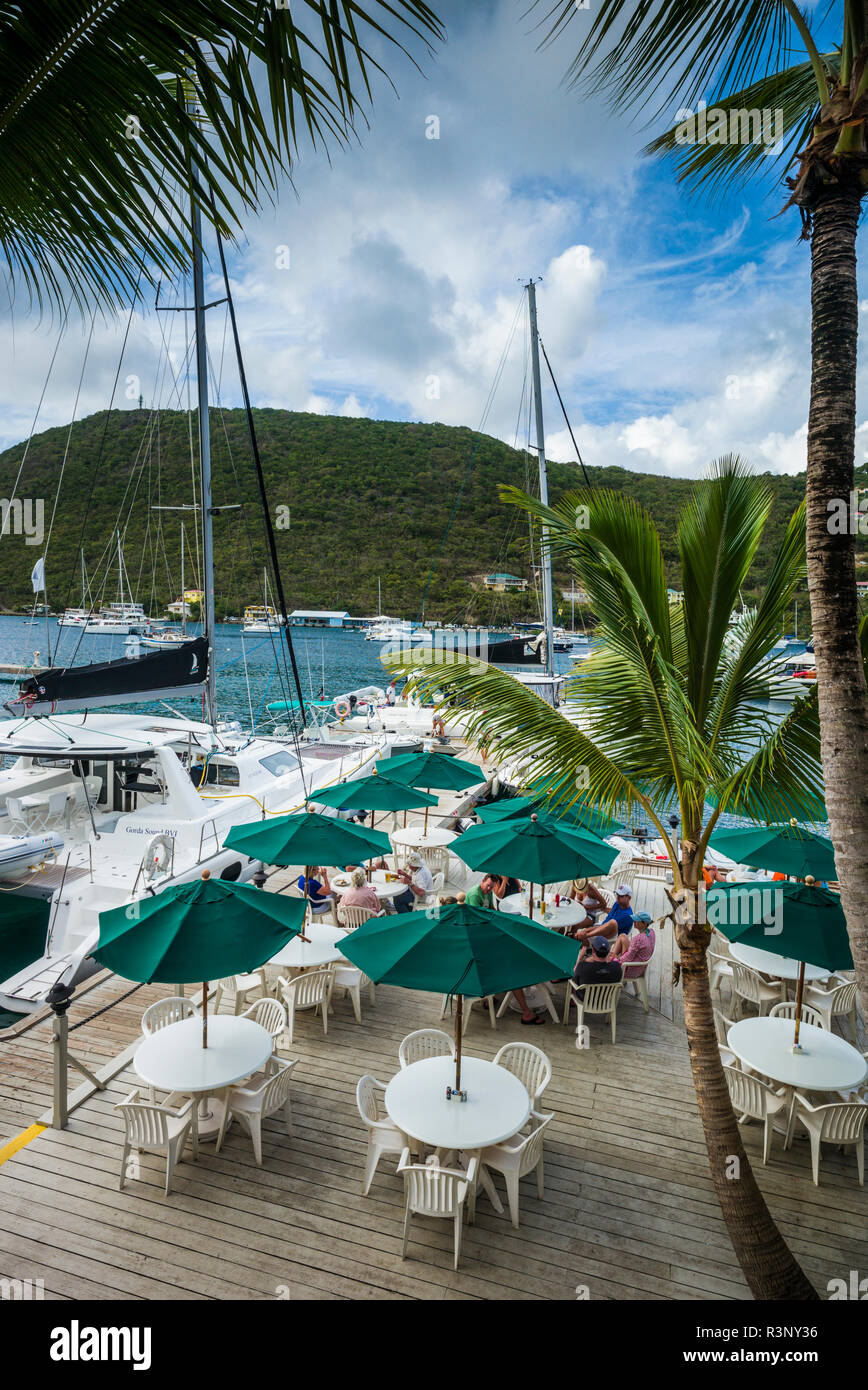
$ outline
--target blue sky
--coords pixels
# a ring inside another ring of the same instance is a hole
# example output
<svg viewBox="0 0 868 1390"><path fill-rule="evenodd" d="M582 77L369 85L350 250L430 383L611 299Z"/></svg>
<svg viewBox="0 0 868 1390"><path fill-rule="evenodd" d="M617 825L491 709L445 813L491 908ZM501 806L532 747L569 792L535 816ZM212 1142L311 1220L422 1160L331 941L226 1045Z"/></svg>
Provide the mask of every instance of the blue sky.
<svg viewBox="0 0 868 1390"><path fill-rule="evenodd" d="M252 395L257 405L478 426L520 295L519 278L538 274L540 326L587 462L697 477L717 453L742 451L759 470L797 471L804 467L809 371L809 253L793 210L775 219L785 197L778 181L730 194L713 207L678 188L671 167L640 156L649 133L596 101L584 100L561 83L585 17L577 13L572 37L539 52L522 0L440 4L449 41L417 72L407 60L384 54L399 94L378 83L370 125L359 145L326 158L305 150L277 207L245 222L245 239L230 261ZM28 433L55 339L18 314L13 343L9 321L0 324L10 368L2 385L4 444ZM171 318L178 364L183 358L180 317L143 312L134 319L117 405L129 405L127 377L136 378L148 403L167 394L159 385L166 320ZM72 411L85 345L81 327L73 326L61 347L38 425L65 423ZM78 414L106 407L111 393L121 337L119 325L98 325L87 361ZM485 428L512 443L525 364L520 326ZM560 460L574 455L552 394L546 393L547 451ZM224 326L218 310L211 315L211 340L217 372ZM237 389L228 365L223 373L222 399L236 405ZM425 138L433 116L439 120L439 139Z"/></svg>

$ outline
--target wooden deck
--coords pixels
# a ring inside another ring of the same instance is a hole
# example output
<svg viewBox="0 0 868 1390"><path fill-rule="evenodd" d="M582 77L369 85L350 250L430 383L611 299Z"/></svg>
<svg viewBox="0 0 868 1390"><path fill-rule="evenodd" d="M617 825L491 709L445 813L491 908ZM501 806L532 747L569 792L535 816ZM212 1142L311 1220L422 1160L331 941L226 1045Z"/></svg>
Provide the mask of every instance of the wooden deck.
<svg viewBox="0 0 868 1390"><path fill-rule="evenodd" d="M256 1168L249 1139L235 1126L219 1156L205 1144L198 1165L185 1160L166 1199L158 1159L143 1158L143 1178L118 1191L121 1128L113 1107L137 1081L129 1067L76 1110L66 1131L46 1130L0 1165L0 1277L43 1279L46 1298L155 1299L574 1299L579 1285L594 1299L741 1299L747 1297L710 1182L682 1032L674 1022L626 998L619 1009L618 1044L595 1020L590 1051L576 1051L573 1031L549 1023L529 1036L550 1055L555 1072L544 1105L556 1113L546 1148L546 1196L538 1201L533 1180L523 1183L519 1232L480 1195L476 1224L466 1230L460 1271L452 1272L449 1224L416 1220L408 1260L401 1261L402 1187L393 1158L384 1157L368 1198L360 1197L365 1134L355 1108L355 1084L364 1071L386 1080L397 1070L397 1043L412 1028L436 1023L439 1003L433 996L380 986L374 1010L364 1001L362 1026L355 1023L349 1001L337 1001L327 1037L311 1014L300 1015L294 1044L293 1139L288 1140L277 1119L266 1122L265 1166ZM822 1295L830 1278L868 1267L868 1195L857 1186L854 1156L826 1150L819 1189L812 1187L806 1143L784 1154L776 1137L770 1165L756 1170L777 1221ZM0 1054L4 1135L37 1121L51 1093L47 1025L39 1025L18 1057ZM159 987L148 987L73 1035L73 1050L95 1065L136 1038L142 1011ZM529 1035L512 1013L492 1032L482 1014L474 1014L466 1051L490 1059L502 1042ZM112 979L82 1000L82 1015L124 990ZM745 1135L752 1158L759 1153L759 1126L749 1126Z"/></svg>

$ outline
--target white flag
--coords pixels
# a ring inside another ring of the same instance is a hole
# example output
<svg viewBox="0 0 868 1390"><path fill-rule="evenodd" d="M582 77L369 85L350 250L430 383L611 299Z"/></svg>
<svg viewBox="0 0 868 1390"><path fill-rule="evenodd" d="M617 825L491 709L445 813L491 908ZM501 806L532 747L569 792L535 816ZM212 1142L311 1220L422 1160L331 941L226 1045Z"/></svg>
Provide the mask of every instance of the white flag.
<svg viewBox="0 0 868 1390"><path fill-rule="evenodd" d="M31 574L31 580L34 594L45 590L45 561L43 556L35 564Z"/></svg>

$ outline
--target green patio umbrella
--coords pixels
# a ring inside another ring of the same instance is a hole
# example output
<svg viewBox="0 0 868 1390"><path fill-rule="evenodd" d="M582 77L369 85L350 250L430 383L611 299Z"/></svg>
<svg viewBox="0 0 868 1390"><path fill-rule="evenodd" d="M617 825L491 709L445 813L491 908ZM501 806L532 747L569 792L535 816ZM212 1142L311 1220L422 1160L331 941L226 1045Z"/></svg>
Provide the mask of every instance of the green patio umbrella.
<svg viewBox="0 0 868 1390"><path fill-rule="evenodd" d="M341 952L375 982L457 996L456 1017L456 1091L460 1096L461 1038L464 996L479 997L525 987L554 976L571 975L578 956L579 944L523 917L459 903L441 908L434 916L422 911L401 915L399 919L370 919L341 942Z"/></svg>
<svg viewBox="0 0 868 1390"><path fill-rule="evenodd" d="M617 850L589 832L561 820L534 815L524 820L507 820L473 826L450 845L450 850L466 862L471 869L523 878L530 882L531 915L533 911L533 884L538 883L543 887L554 880L607 873L618 854Z"/></svg>
<svg viewBox="0 0 868 1390"><path fill-rule="evenodd" d="M234 849L270 864L304 866L305 898L307 898L311 864L346 864L390 853L392 848L388 836L382 832L316 813L307 811L232 827L224 842L224 847Z"/></svg>
<svg viewBox="0 0 868 1390"><path fill-rule="evenodd" d="M420 753L390 758L381 764L383 773L390 780L429 791L433 789L440 791L461 791L486 780L479 766L446 754L434 751L424 751ZM426 808L423 834L427 832L427 812Z"/></svg>
<svg viewBox="0 0 868 1390"><path fill-rule="evenodd" d="M376 767L370 775L340 783L321 792L314 792L309 799L314 803L340 809L394 812L404 810L426 808L437 804L437 799L413 787L392 780L389 775L379 775Z"/></svg>
<svg viewBox="0 0 868 1390"><path fill-rule="evenodd" d="M532 813L550 815L602 838L626 828L622 823L590 807L578 803L565 809L551 808L550 803L544 795L521 795L478 807L475 813L483 823L491 824L509 820L528 818Z"/></svg>
<svg viewBox="0 0 868 1390"><path fill-rule="evenodd" d="M810 963L831 971L854 968L845 916L839 895L821 887L810 876L805 883L790 881L739 883L717 883L704 895L707 921L729 940L766 950L773 944L775 951L800 962L794 1045L798 1043L805 963ZM769 926L782 928L770 935Z"/></svg>
<svg viewBox="0 0 868 1390"><path fill-rule="evenodd" d="M816 835L792 821L788 824L752 825L715 831L710 838L710 847L738 862L804 879L810 876L816 879L837 881L833 844L827 837Z"/></svg>
<svg viewBox="0 0 868 1390"><path fill-rule="evenodd" d="M224 841L224 845L267 863L279 865L344 864L390 852L391 846L388 836L382 832L316 813L306 812L285 815L232 827Z"/></svg>
<svg viewBox="0 0 868 1390"><path fill-rule="evenodd" d="M122 977L143 983L155 981L177 983L203 982L203 1047L207 1046L207 981L226 976L254 971L275 955L294 936L300 932L306 909L305 903L231 881L213 878L206 869L200 878L172 886L154 896L100 913L99 942L93 958Z"/></svg>

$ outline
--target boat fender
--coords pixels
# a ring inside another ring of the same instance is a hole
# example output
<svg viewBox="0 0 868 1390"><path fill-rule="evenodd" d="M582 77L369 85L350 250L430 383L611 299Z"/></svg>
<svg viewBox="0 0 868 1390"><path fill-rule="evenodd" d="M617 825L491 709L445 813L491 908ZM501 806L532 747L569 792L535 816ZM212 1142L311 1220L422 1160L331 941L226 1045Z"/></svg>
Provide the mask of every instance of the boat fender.
<svg viewBox="0 0 868 1390"><path fill-rule="evenodd" d="M491 781L491 794L495 799L499 796L501 789L501 783L499 777L495 774Z"/></svg>
<svg viewBox="0 0 868 1390"><path fill-rule="evenodd" d="M143 869L145 878L150 880L167 872L172 862L173 848L172 841L168 836L160 834L153 837L146 849L144 858Z"/></svg>
<svg viewBox="0 0 868 1390"><path fill-rule="evenodd" d="M349 702L346 698L343 697L335 701L334 707L337 714L341 720L345 719L350 713L351 708Z"/></svg>

